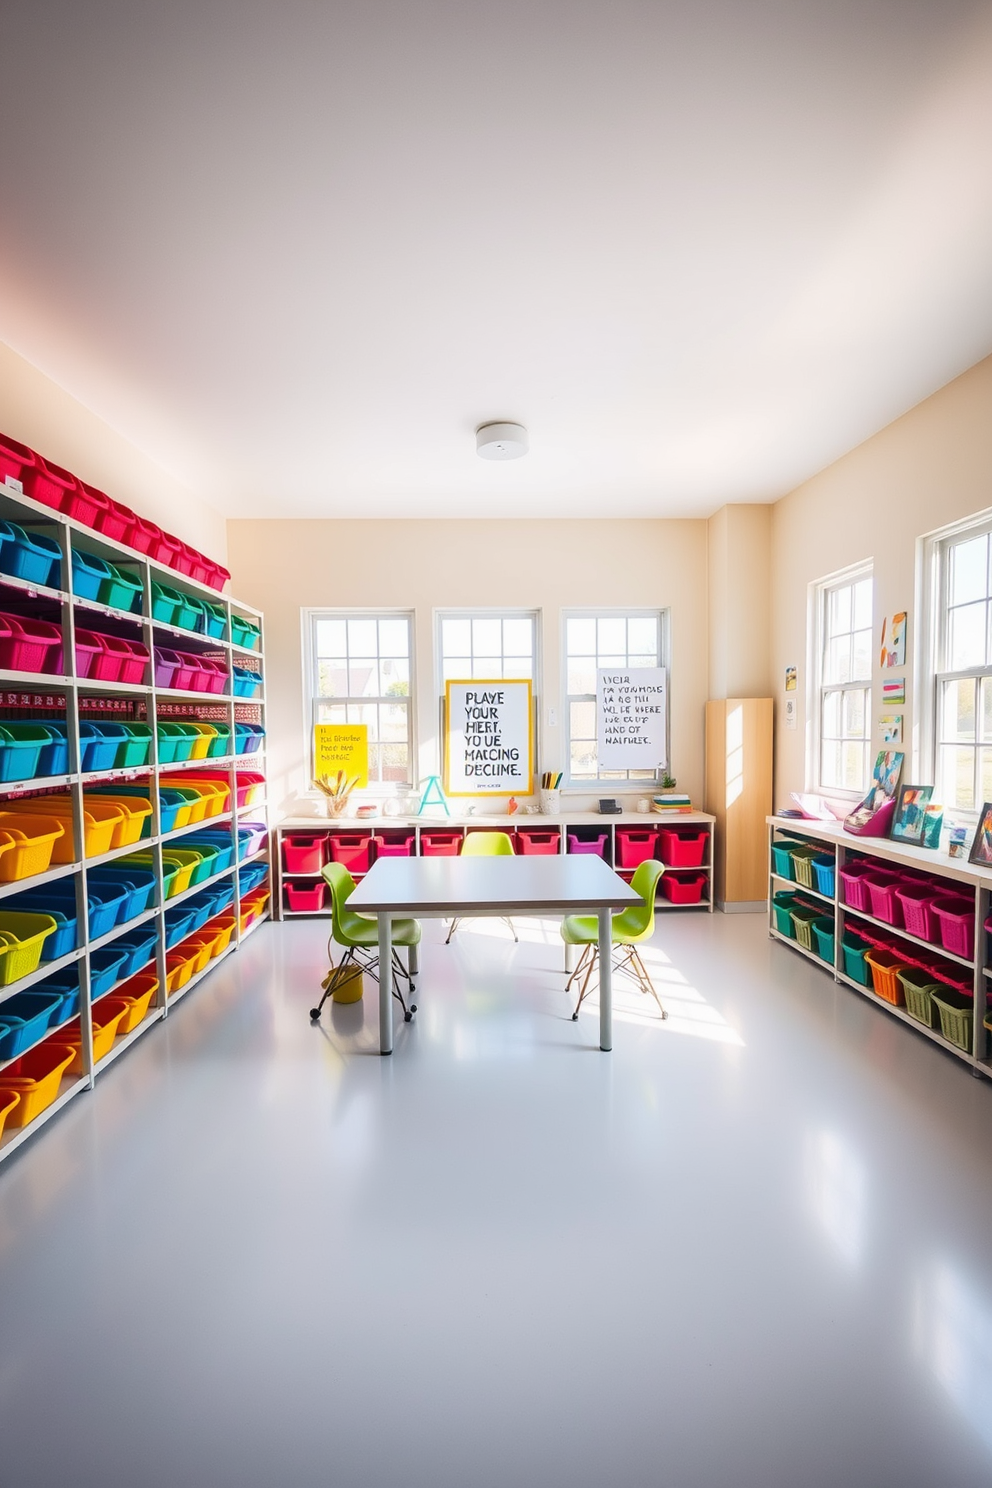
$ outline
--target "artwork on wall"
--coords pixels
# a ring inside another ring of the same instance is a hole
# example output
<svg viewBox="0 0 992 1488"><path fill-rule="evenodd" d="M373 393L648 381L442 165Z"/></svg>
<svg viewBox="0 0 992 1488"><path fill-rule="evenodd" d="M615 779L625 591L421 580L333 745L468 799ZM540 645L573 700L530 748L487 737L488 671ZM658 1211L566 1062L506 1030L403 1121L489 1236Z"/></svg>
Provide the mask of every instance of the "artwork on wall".
<svg viewBox="0 0 992 1488"><path fill-rule="evenodd" d="M795 692L797 689L797 669L794 665L785 667L785 688L786 692Z"/></svg>
<svg viewBox="0 0 992 1488"><path fill-rule="evenodd" d="M905 695L905 678L901 678L884 681L882 685L882 702L888 705L895 704L904 704L906 700Z"/></svg>
<svg viewBox="0 0 992 1488"><path fill-rule="evenodd" d="M901 744L903 740L903 714L887 714L880 717L879 724L882 736L882 742L887 745Z"/></svg>
<svg viewBox="0 0 992 1488"><path fill-rule="evenodd" d="M923 838L926 810L932 794L933 787L904 784L900 788L895 809L890 835L894 839L909 843L922 844Z"/></svg>
<svg viewBox="0 0 992 1488"><path fill-rule="evenodd" d="M983 866L992 866L992 803L985 802L983 805L978 825L969 856L969 862Z"/></svg>
<svg viewBox="0 0 992 1488"><path fill-rule="evenodd" d="M893 615L890 630L888 620L884 618L882 623L879 664L882 669L904 666L906 658L907 612L899 612Z"/></svg>
<svg viewBox="0 0 992 1488"><path fill-rule="evenodd" d="M888 835L895 809L896 795L904 759L903 752L883 751L876 758L871 787L863 800L845 820L845 829L857 835L883 837Z"/></svg>

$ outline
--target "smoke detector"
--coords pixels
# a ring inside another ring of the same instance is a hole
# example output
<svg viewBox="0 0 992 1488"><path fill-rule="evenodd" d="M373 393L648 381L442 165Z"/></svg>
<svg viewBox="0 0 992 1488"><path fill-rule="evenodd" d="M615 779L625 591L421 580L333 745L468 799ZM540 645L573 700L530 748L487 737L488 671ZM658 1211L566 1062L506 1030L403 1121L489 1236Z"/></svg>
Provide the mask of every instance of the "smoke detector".
<svg viewBox="0 0 992 1488"><path fill-rule="evenodd" d="M528 451L527 431L521 424L502 422L492 422L479 427L476 432L477 452L480 457L492 460L509 460L524 456Z"/></svg>

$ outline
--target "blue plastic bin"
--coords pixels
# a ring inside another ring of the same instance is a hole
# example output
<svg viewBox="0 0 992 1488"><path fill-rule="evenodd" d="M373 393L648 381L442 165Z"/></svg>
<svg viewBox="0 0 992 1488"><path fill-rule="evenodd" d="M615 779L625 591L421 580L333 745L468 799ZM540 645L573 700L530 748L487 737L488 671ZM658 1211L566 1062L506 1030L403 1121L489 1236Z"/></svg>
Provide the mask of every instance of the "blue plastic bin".
<svg viewBox="0 0 992 1488"><path fill-rule="evenodd" d="M158 937L158 929L154 922L121 935L114 943L115 948L128 951L127 959L119 974L122 977L130 977L145 967L154 956Z"/></svg>
<svg viewBox="0 0 992 1488"><path fill-rule="evenodd" d="M105 891L112 893L120 892L125 896L118 906L114 923L120 925L143 913L150 907L155 887L155 875L153 871L136 865L129 865L126 869L111 866L91 871L87 877L88 889L103 899ZM91 915L91 937L95 937L93 932Z"/></svg>
<svg viewBox="0 0 992 1488"><path fill-rule="evenodd" d="M240 879L240 891L244 894L259 886L268 875L268 865L264 863L252 864L241 870Z"/></svg>
<svg viewBox="0 0 992 1488"><path fill-rule="evenodd" d="M812 864L816 888L820 894L833 898L835 894L835 858L824 856L813 858Z"/></svg>
<svg viewBox="0 0 992 1488"><path fill-rule="evenodd" d="M47 1032L52 1017L61 1003L59 992L42 992L32 990L16 994L0 1005L0 1060L14 1058L25 1051Z"/></svg>
<svg viewBox="0 0 992 1488"><path fill-rule="evenodd" d="M120 912L131 892L130 886L120 881L100 881L94 873L87 878L89 901L89 939L95 940L112 930L119 922Z"/></svg>
<svg viewBox="0 0 992 1488"><path fill-rule="evenodd" d="M56 960L78 947L78 919L74 880L69 878L13 896L5 901L6 907L16 912L42 913L50 915L56 922L58 928L46 938L42 950L41 961Z"/></svg>
<svg viewBox="0 0 992 1488"><path fill-rule="evenodd" d="M234 696L247 697L254 697L260 689L262 680L260 675L251 670L232 664L232 671L233 683L232 692Z"/></svg>
<svg viewBox="0 0 992 1488"><path fill-rule="evenodd" d="M87 720L81 720L79 724L81 759L81 770L85 772L100 771L113 769L120 742L119 738L109 737L103 733L101 726Z"/></svg>
<svg viewBox="0 0 992 1488"><path fill-rule="evenodd" d="M211 864L210 875L212 877L230 867L234 857L234 845L229 831L201 831L192 836L182 838L183 848L196 849L201 846L216 849L218 854Z"/></svg>
<svg viewBox="0 0 992 1488"><path fill-rule="evenodd" d="M260 748L266 732L261 726L235 723L235 753L240 756L255 754Z"/></svg>
<svg viewBox="0 0 992 1488"><path fill-rule="evenodd" d="M37 777L41 752L51 743L51 736L44 725L9 721L0 724L0 781L5 783L25 781Z"/></svg>
<svg viewBox="0 0 992 1488"><path fill-rule="evenodd" d="M165 925L165 945L168 950L180 941L193 930L196 912L189 907L191 900L172 909L166 909L164 917Z"/></svg>
<svg viewBox="0 0 992 1488"><path fill-rule="evenodd" d="M82 598L99 603L101 585L112 578L111 565L96 555L74 548L71 553L72 585L73 593Z"/></svg>
<svg viewBox="0 0 992 1488"><path fill-rule="evenodd" d="M63 720L38 720L48 733L48 742L41 747L36 772L36 778L68 774L69 763L68 740L68 724Z"/></svg>
<svg viewBox="0 0 992 1488"><path fill-rule="evenodd" d="M30 583L57 589L61 587L61 550L58 543L50 537L29 532L14 522L0 522L0 572L19 577Z"/></svg>
<svg viewBox="0 0 992 1488"><path fill-rule="evenodd" d="M122 948L115 944L95 950L90 954L90 981L91 1001L108 992L123 975L122 967L126 964L128 953L127 948Z"/></svg>
<svg viewBox="0 0 992 1488"><path fill-rule="evenodd" d="M31 990L56 995L60 1000L50 1016L49 1029L56 1028L78 1013L80 992L78 965L74 965L56 973L38 984Z"/></svg>

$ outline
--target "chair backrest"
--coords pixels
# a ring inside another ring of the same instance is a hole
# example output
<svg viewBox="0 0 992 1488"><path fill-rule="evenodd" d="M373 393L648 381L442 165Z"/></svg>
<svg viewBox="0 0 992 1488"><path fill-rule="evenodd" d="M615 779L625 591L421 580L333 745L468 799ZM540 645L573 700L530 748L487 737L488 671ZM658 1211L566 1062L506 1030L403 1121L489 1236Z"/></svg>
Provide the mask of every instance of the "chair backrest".
<svg viewBox="0 0 992 1488"><path fill-rule="evenodd" d="M613 919L614 926L627 934L636 934L640 938L646 938L653 933L655 912L655 897L657 882L664 872L664 864L652 859L642 862L634 872L629 886L642 897L642 904L629 907Z"/></svg>
<svg viewBox="0 0 992 1488"><path fill-rule="evenodd" d="M347 944L347 940L342 934L342 913L348 900L357 886L353 877L343 865L338 863L329 863L322 868L322 876L330 889L332 898L332 936L340 944Z"/></svg>
<svg viewBox="0 0 992 1488"><path fill-rule="evenodd" d="M500 831L476 830L468 833L463 841L460 855L475 856L502 856L513 855L513 847L511 839L507 833Z"/></svg>

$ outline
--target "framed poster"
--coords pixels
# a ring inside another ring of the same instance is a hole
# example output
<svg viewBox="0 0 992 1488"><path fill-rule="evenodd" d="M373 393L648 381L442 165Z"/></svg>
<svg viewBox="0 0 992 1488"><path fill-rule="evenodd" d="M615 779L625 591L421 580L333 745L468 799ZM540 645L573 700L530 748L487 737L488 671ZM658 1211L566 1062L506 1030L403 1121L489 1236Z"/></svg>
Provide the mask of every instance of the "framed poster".
<svg viewBox="0 0 992 1488"><path fill-rule="evenodd" d="M664 667L600 668L597 672L597 729L598 763L600 770L655 770L667 768L667 673Z"/></svg>
<svg viewBox="0 0 992 1488"><path fill-rule="evenodd" d="M529 795L533 790L533 755L534 737L531 681L514 679L448 680L445 697L444 767L444 791L451 796Z"/></svg>

